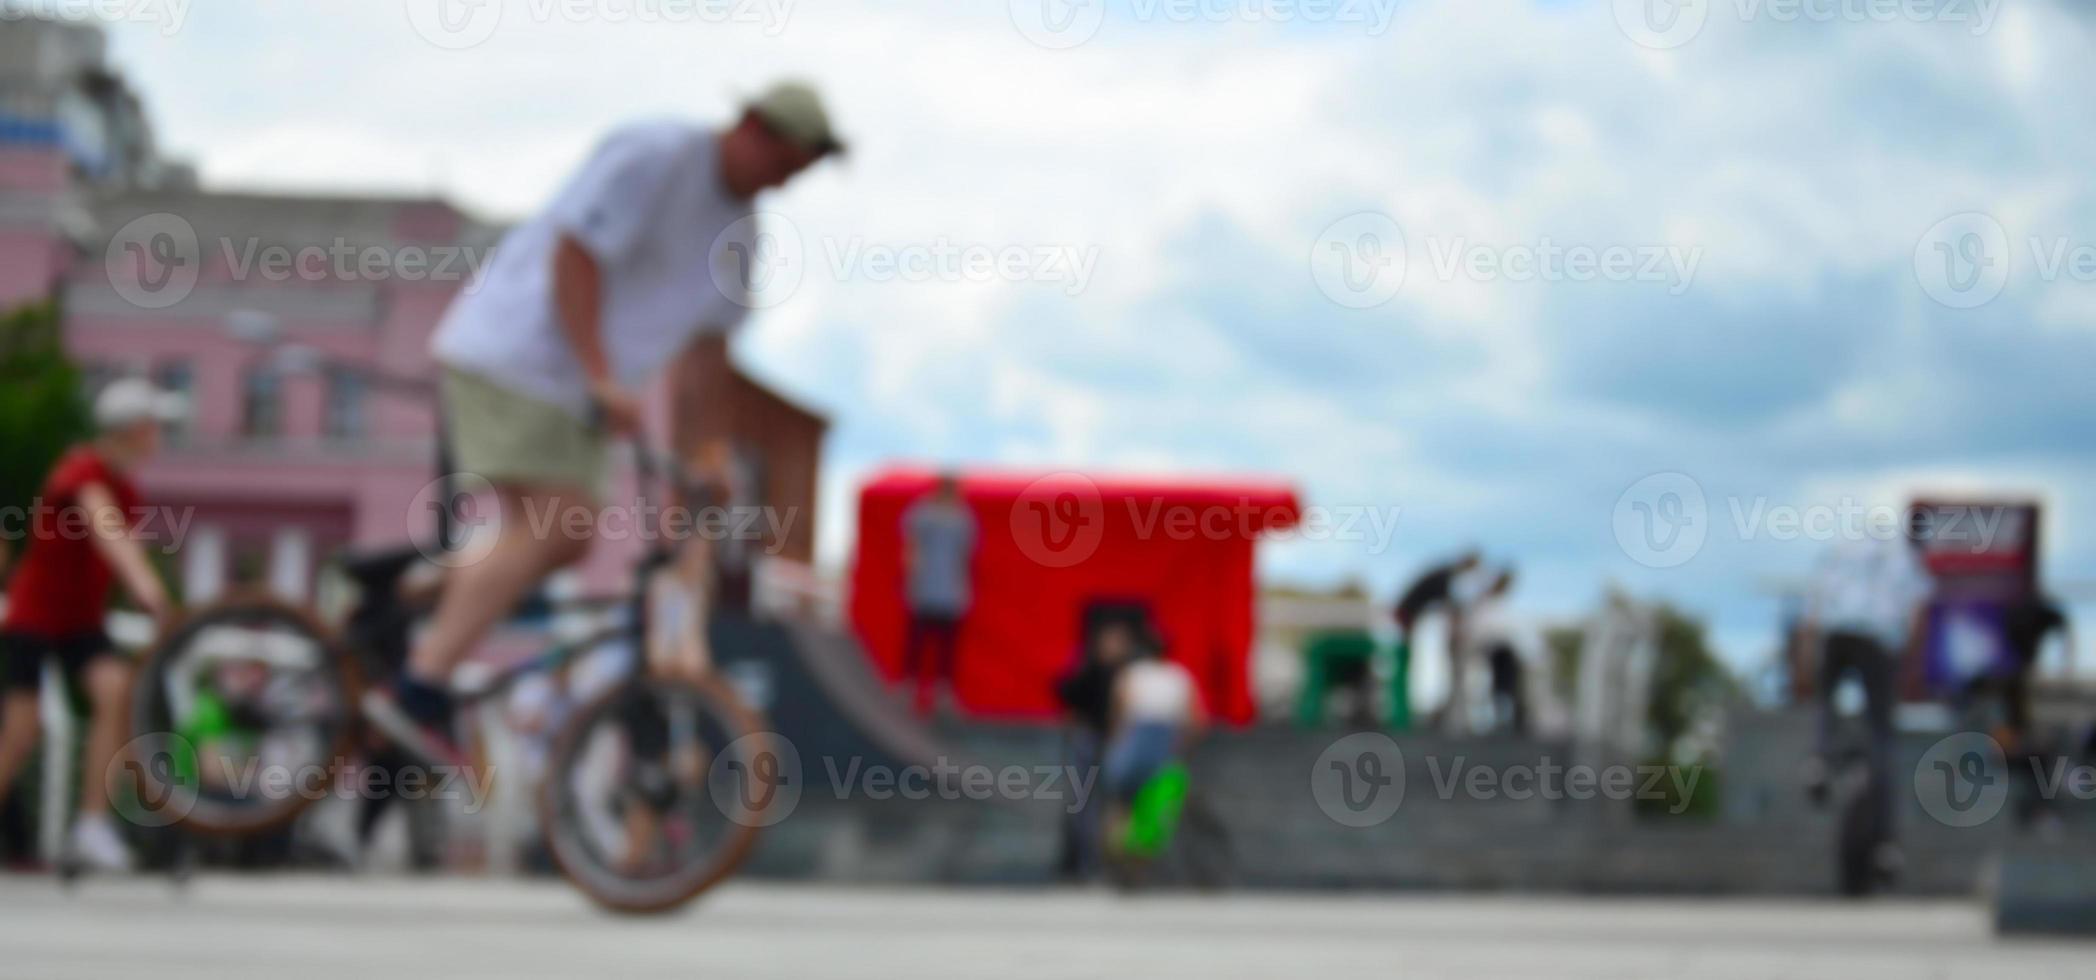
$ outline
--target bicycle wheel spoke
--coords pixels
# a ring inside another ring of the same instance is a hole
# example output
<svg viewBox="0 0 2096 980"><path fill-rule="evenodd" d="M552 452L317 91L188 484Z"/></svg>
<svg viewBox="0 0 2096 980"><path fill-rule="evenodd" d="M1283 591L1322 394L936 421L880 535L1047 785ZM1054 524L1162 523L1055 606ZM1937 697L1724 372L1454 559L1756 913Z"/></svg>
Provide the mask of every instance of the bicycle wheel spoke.
<svg viewBox="0 0 2096 980"><path fill-rule="evenodd" d="M755 827L732 818L741 811L719 805L715 788L721 772L722 753L755 730L754 716L719 685L629 682L605 694L573 716L557 743L543 792L549 848L566 875L597 902L622 911L653 911L677 906L725 875L742 859L754 837Z"/></svg>

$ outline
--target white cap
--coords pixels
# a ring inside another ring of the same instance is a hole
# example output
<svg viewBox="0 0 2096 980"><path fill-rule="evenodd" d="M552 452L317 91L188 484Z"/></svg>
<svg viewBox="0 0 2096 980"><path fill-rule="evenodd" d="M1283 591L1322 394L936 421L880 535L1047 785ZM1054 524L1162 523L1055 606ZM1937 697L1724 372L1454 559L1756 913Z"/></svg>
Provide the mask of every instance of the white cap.
<svg viewBox="0 0 2096 980"><path fill-rule="evenodd" d="M828 113L817 90L808 82L788 80L776 84L744 105L745 110L754 113L777 135L819 157L834 154L842 155L846 150L844 142L834 133Z"/></svg>
<svg viewBox="0 0 2096 980"><path fill-rule="evenodd" d="M94 422L104 431L124 428L141 421L176 422L187 416L187 401L180 395L162 390L143 378L130 377L111 382L97 396L93 408Z"/></svg>

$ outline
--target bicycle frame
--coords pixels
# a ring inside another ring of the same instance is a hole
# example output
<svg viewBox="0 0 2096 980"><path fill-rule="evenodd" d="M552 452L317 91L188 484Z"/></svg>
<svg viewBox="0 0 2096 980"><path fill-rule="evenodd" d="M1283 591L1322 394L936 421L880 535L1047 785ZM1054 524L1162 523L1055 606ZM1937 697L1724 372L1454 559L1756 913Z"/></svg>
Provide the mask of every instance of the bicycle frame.
<svg viewBox="0 0 2096 980"><path fill-rule="evenodd" d="M559 670L578 655L603 644L622 639L632 640L640 649L636 668L646 671L652 664L649 648L654 619L651 599L657 598L653 587L666 576L676 579L682 561L688 561L687 550L669 543L654 543L648 548L634 565L634 583L630 591L608 596L588 596L548 602L545 609L553 613L574 612L610 606L624 606L623 619L573 640L555 642L538 654L501 667L489 680L458 696L461 707L471 706L504 693L529 676ZM705 500L714 496L712 487L689 478L673 460L661 460L639 445L634 446L635 466L644 497L648 488L667 478L684 497ZM681 596L690 602L696 627L704 629L709 605L704 592L712 584L708 581L678 583L694 588L698 593ZM700 643L698 670L702 675L713 672L707 646ZM393 594L377 597L382 612L385 604L399 601ZM371 610L360 608L358 613L369 614ZM710 560L710 549L701 556Z"/></svg>

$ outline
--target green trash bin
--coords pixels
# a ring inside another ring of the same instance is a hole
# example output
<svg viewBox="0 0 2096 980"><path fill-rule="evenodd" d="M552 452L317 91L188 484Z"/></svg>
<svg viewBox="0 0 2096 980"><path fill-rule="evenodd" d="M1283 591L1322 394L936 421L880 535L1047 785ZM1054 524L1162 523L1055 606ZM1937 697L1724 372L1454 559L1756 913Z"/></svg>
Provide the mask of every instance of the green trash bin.
<svg viewBox="0 0 2096 980"><path fill-rule="evenodd" d="M1410 649L1401 638L1390 647L1389 687L1384 708L1386 728L1397 731L1409 731L1412 722L1409 694Z"/></svg>
<svg viewBox="0 0 2096 980"><path fill-rule="evenodd" d="M1380 647L1366 631L1334 631L1312 635L1304 644L1305 679L1299 696L1297 720L1300 727L1313 728L1326 726L1325 703L1328 694L1341 678L1356 671L1376 672L1378 660L1388 657L1392 660L1386 665L1393 691L1385 711L1385 723L1394 728L1403 729L1409 726L1409 707L1404 693L1409 659L1402 645L1391 651Z"/></svg>
<svg viewBox="0 0 2096 980"><path fill-rule="evenodd" d="M1298 701L1297 722L1301 728L1320 728L1326 724L1325 705L1327 697L1336 680L1357 665L1364 668L1372 663L1374 644L1368 634L1357 632L1314 634L1306 638L1302 652L1305 674Z"/></svg>

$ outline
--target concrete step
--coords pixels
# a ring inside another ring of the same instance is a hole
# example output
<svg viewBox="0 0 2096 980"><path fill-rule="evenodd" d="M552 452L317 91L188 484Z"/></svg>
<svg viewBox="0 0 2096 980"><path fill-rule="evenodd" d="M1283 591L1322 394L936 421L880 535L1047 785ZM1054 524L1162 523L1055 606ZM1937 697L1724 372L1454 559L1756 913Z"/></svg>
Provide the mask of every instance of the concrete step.
<svg viewBox="0 0 2096 980"><path fill-rule="evenodd" d="M1735 726L1719 772L1717 813L1698 817L1642 818L1620 801L1487 798L1437 780L1457 764L1502 772L1517 766L1567 765L1574 753L1562 743L1408 735L1395 738L1405 765L1405 801L1387 822L1368 828L1343 827L1319 807L1310 785L1320 754L1346 733L1264 728L1217 733L1197 748L1192 760L1196 793L1227 829L1240 883L1255 887L1432 888L1743 894L1832 894L1835 820L1806 800L1796 780L1796 762L1812 742L1809 714L1746 718ZM1066 799L879 801L854 798L809 798L792 818L767 832L751 870L756 874L880 882L1017 882L1045 880L1052 874ZM1895 779L1895 821L1909 869L1895 891L1915 895L1970 895L2003 851L2018 844L2007 815L1975 829L1950 828L1926 816L1908 779ZM1063 735L1052 728L942 726L940 740L985 766L1063 766ZM2066 801L2068 832L2096 839L2096 805ZM1897 772L1910 772L1935 739L1917 735L1901 739Z"/></svg>

